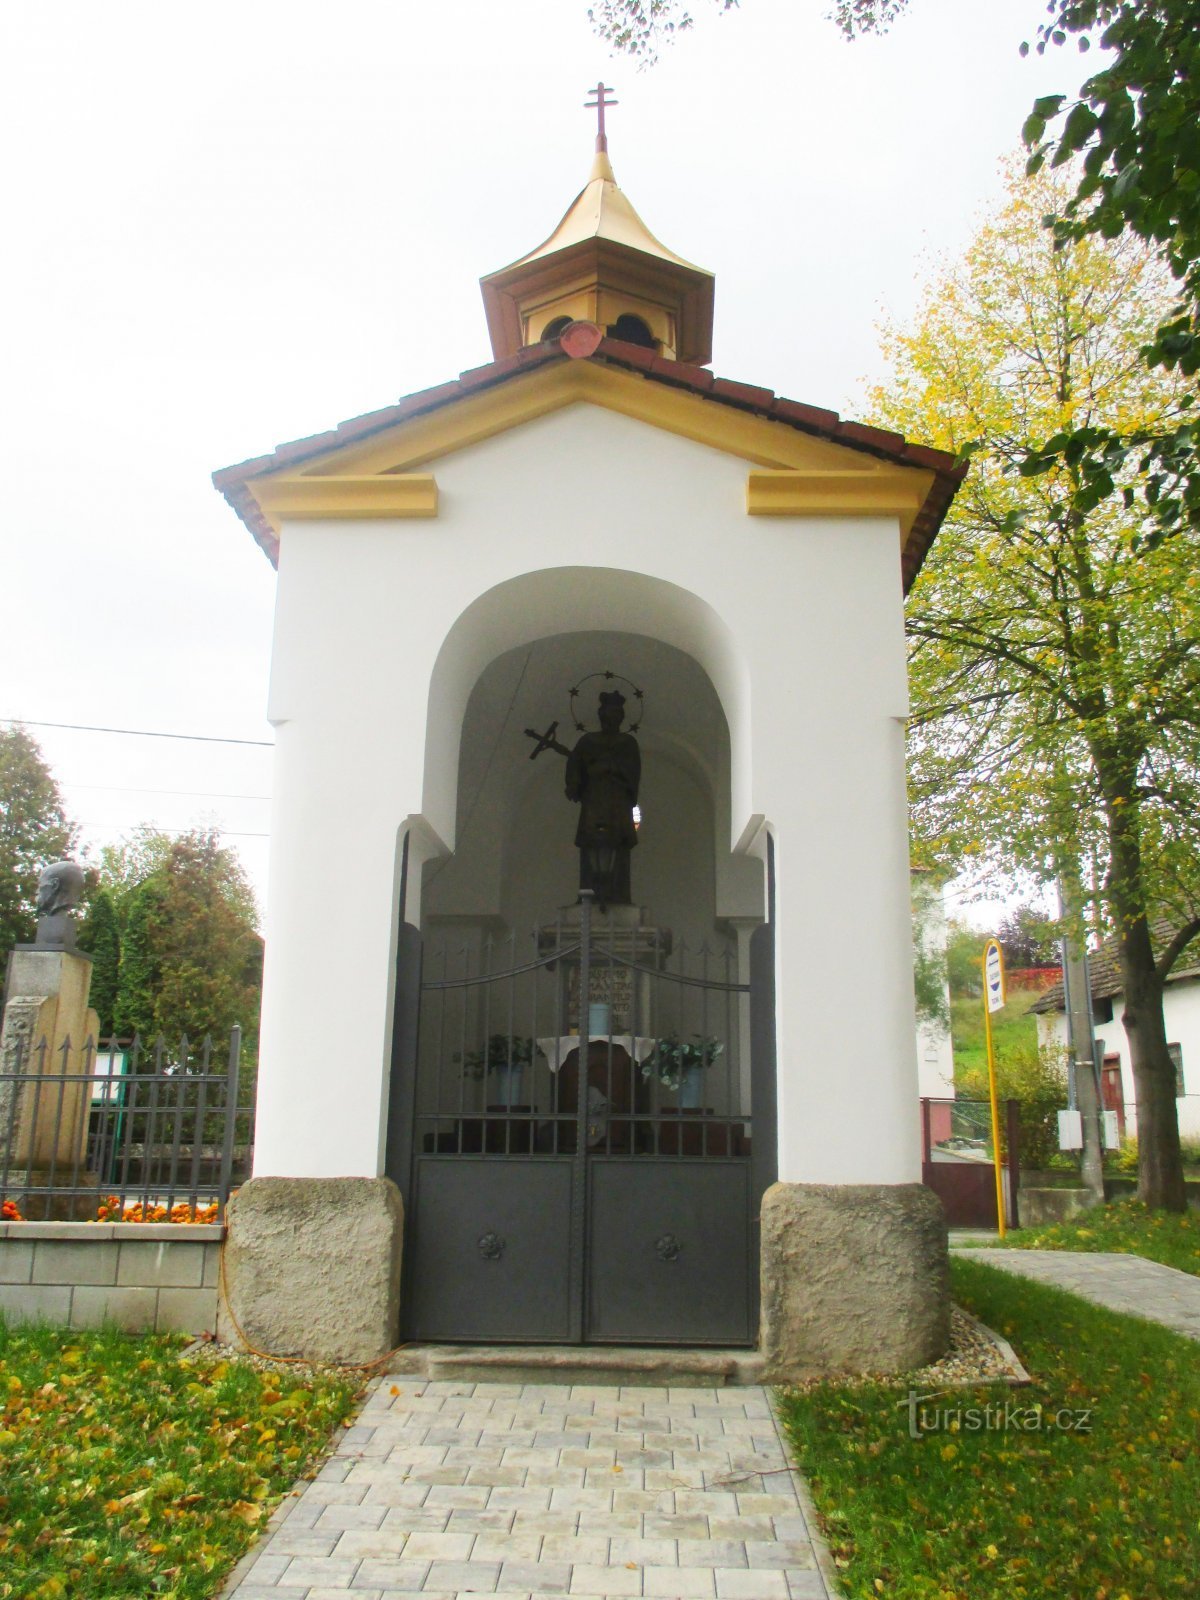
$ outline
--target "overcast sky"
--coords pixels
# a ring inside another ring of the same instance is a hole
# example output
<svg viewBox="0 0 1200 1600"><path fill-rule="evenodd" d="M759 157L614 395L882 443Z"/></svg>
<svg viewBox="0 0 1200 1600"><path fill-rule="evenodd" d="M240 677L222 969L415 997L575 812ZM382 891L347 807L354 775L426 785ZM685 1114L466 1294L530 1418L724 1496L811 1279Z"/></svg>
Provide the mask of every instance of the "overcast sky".
<svg viewBox="0 0 1200 1600"><path fill-rule="evenodd" d="M264 714L274 584L271 566L208 482L212 470L384 404L490 358L477 280L541 242L587 177L595 126L584 92L602 76L621 101L608 120L616 177L653 231L673 250L717 273L714 371L853 414L863 378L880 376L874 327L882 311L905 316L935 258L960 251L1000 192L999 168L1035 95L1076 86L1082 63L1071 49L1021 61L1017 50L1044 14L1039 0L911 0L912 12L887 38L845 44L817 0L750 0L725 17L696 0L697 27L647 72L610 58L589 30L585 0L339 0L215 0L199 5L8 0L0 9L0 140L6 244L1 256L4 625L0 631L0 716L270 741ZM92 848L143 821L174 830L210 820L225 829L263 894L271 751L33 727Z"/></svg>

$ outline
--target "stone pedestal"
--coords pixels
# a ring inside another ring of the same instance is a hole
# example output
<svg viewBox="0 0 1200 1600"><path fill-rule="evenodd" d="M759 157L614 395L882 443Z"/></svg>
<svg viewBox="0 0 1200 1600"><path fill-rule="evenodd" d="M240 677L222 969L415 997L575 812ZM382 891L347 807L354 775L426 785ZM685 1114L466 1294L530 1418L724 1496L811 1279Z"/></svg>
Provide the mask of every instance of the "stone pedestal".
<svg viewBox="0 0 1200 1600"><path fill-rule="evenodd" d="M760 1342L769 1381L788 1381L817 1372L862 1371L897 1373L919 1367L944 1355L949 1343L949 1270L947 1230L940 1202L923 1184L833 1186L776 1183L767 1190L762 1205Z"/></svg>
<svg viewBox="0 0 1200 1600"><path fill-rule="evenodd" d="M251 1180L229 1200L217 1332L223 1342L269 1354L341 1363L368 1363L387 1353L397 1343L403 1230L403 1201L391 1179L265 1177Z"/></svg>
<svg viewBox="0 0 1200 1600"><path fill-rule="evenodd" d="M79 952L30 946L15 948L9 958L5 989L6 999L0 1042L0 1071L9 1076L0 1080L0 1180L4 1180L4 1197L15 1200L28 1220L94 1220L99 1180L84 1169L99 1025L96 1013L87 1007L92 961ZM59 1196L44 1192L53 1186L92 1190L91 1195Z"/></svg>
<svg viewBox="0 0 1200 1600"><path fill-rule="evenodd" d="M588 1004L605 1003L611 1008L609 1029L588 1029L588 1016L581 1014L579 957L575 956L564 962L563 1016L567 1033L604 1031L618 1035L650 1033L652 977L646 972L635 972L622 963L634 962L642 968L659 969L672 951L672 932L651 926L645 909L637 906L613 906L602 910L593 906L590 917L593 948L589 982ZM539 946L544 954L554 948L559 939L568 944L580 938L581 908L578 904L565 909L560 923L539 929ZM609 954L618 959L610 963L603 958Z"/></svg>

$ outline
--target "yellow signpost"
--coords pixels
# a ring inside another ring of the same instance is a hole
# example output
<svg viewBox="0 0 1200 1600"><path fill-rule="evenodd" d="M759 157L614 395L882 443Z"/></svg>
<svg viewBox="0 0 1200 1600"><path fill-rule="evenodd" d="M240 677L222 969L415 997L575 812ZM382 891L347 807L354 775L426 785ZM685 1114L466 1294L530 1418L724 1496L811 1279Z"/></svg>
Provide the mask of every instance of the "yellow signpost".
<svg viewBox="0 0 1200 1600"><path fill-rule="evenodd" d="M1006 1225L999 1115L991 1019L992 1013L1001 1010L1005 1003L1005 988L1002 949L994 938L986 942L982 960L984 1003L984 1017L989 1087L993 1156L995 1175L999 1235L1002 1240L1006 1234Z"/></svg>

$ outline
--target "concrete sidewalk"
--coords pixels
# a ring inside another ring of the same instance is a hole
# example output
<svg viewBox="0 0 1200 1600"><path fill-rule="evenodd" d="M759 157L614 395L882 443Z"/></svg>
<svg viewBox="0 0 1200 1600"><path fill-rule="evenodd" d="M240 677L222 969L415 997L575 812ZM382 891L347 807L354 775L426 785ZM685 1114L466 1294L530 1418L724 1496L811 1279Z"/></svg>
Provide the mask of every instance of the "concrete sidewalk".
<svg viewBox="0 0 1200 1600"><path fill-rule="evenodd" d="M1161 1323L1179 1333L1200 1341L1200 1278L1134 1255L1119 1253L983 1248L956 1248L953 1254L970 1258L1005 1271L1063 1288L1106 1308Z"/></svg>
<svg viewBox="0 0 1200 1600"><path fill-rule="evenodd" d="M396 1600L418 1594L429 1600L493 1594L597 1600L634 1596L670 1600L828 1600L817 1550L765 1389L755 1387L661 1388L433 1382L393 1375L374 1383L363 1409L315 1480L284 1503L263 1540L235 1572L223 1594L227 1600Z"/></svg>

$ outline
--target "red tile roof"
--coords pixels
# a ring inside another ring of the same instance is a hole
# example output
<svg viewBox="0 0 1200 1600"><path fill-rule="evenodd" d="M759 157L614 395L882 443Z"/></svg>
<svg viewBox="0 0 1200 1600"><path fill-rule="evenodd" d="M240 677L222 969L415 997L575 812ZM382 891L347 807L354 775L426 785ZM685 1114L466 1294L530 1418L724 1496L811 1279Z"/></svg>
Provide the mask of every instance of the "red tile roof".
<svg viewBox="0 0 1200 1600"><path fill-rule="evenodd" d="M967 468L949 453L908 442L895 432L841 419L836 413L774 395L770 390L716 377L704 368L670 360L646 348L603 337L587 359L642 373L648 380L682 388L705 399L745 411L890 462L932 471L936 477L905 541L901 563L905 592L911 586ZM512 356L464 372L456 380L407 396L394 405L345 421L332 430L278 446L274 452L215 472L212 480L274 564L278 556L278 539L256 504L249 486L255 478L389 428L400 422L433 411L529 370L571 358L555 339L524 348Z"/></svg>

